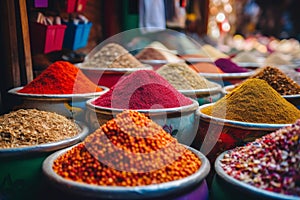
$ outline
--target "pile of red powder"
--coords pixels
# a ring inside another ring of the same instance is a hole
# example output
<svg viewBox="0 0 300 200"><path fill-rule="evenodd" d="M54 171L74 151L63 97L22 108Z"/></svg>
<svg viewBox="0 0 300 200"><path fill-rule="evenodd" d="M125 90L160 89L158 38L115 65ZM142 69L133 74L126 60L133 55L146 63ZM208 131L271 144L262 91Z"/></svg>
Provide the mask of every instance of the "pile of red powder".
<svg viewBox="0 0 300 200"><path fill-rule="evenodd" d="M175 89L173 86L168 83L169 82L155 72L151 70L139 70L126 77L120 81L115 85L109 91L98 98L93 102L94 105L111 108L124 109L131 109L135 110L142 109L155 109L172 108L184 106L192 104L192 100L186 97Z"/></svg>
<svg viewBox="0 0 300 200"><path fill-rule="evenodd" d="M78 94L98 92L102 91L102 89L92 82L89 78L84 75L82 71L72 64L68 62L62 61L57 61L52 64L46 69L37 77L35 79L18 91L19 93L38 94Z"/></svg>

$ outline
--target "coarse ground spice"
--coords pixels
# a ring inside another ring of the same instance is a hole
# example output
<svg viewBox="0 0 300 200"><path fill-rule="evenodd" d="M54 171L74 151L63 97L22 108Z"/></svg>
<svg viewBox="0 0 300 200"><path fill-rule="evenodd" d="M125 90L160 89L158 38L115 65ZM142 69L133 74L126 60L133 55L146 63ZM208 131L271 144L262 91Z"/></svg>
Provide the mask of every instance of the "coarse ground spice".
<svg viewBox="0 0 300 200"><path fill-rule="evenodd" d="M250 77L251 78L256 78L264 80L274 89L280 94L283 95L289 95L300 94L300 85L299 85L279 69L275 67L267 66L266 66L256 73L254 76Z"/></svg>
<svg viewBox="0 0 300 200"><path fill-rule="evenodd" d="M86 77L77 67L72 64L68 62L61 61L57 61L52 64L46 69L37 77L35 79L18 91L19 93L38 94L75 94L90 93L99 92L103 89L99 87Z"/></svg>
<svg viewBox="0 0 300 200"><path fill-rule="evenodd" d="M300 111L293 105L286 100L277 92L264 80L253 78L255 79L248 79L239 86L227 94L213 105L202 109L201 111L205 114L220 118L224 118L230 120L257 123L282 124L291 124L300 118Z"/></svg>
<svg viewBox="0 0 300 200"><path fill-rule="evenodd" d="M264 136L242 147L238 147L226 153L221 161L221 166L227 174L234 178L259 188L270 191L289 195L300 196L300 178L299 174L300 168L300 122L298 119L297 122L291 126L286 127Z"/></svg>
<svg viewBox="0 0 300 200"><path fill-rule="evenodd" d="M115 85L106 93L102 95L93 102L94 105L111 108L126 109L145 109L168 108L172 108L179 107L192 104L192 101L179 92L166 80L154 71L150 70L139 70L132 73L121 80Z"/></svg>
<svg viewBox="0 0 300 200"><path fill-rule="evenodd" d="M10 112L10 113L0 116L0 148L11 148L29 146L37 145L42 144L59 141L72 137L76 135L80 132L79 126L74 122L61 115L54 113L45 111L41 111L34 109L19 109L19 110Z"/></svg>
<svg viewBox="0 0 300 200"><path fill-rule="evenodd" d="M215 65L211 63L199 62L200 63L196 63L189 65L189 66L197 72L200 73L225 73L222 70Z"/></svg>
<svg viewBox="0 0 300 200"><path fill-rule="evenodd" d="M53 164L53 168L56 173L64 178L79 182L104 186L138 186L163 183L172 181L184 178L193 174L200 168L201 162L197 156L192 152L179 143L171 135L166 132L157 124L142 114L135 111L127 111L119 114L113 119L109 121L87 137L84 141L56 159Z"/></svg>
<svg viewBox="0 0 300 200"><path fill-rule="evenodd" d="M141 63L129 52L124 48L118 44L114 43L109 43L103 47L91 57L86 60L86 61L82 63L82 67L97 68L137 68L142 66L142 63Z"/></svg>
<svg viewBox="0 0 300 200"><path fill-rule="evenodd" d="M229 59L225 58L220 58L215 61L215 65L220 68L223 72L228 73L239 73L248 72L249 70L245 68L239 66L233 62Z"/></svg>
<svg viewBox="0 0 300 200"><path fill-rule="evenodd" d="M198 74L187 65L188 64L182 63L171 63L163 66L159 69L156 72L164 78L174 87L178 90L188 90L203 89L207 89L216 87L216 84L214 84Z"/></svg>

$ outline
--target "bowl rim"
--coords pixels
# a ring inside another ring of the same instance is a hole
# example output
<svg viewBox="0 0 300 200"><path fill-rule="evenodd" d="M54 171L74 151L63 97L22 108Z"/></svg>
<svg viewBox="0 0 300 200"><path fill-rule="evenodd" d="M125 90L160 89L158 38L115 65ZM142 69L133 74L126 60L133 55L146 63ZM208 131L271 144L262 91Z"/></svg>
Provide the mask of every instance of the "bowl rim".
<svg viewBox="0 0 300 200"><path fill-rule="evenodd" d="M188 98L192 101L192 104L187 105L173 108L155 109L135 109L135 111L143 113L148 113L151 115L158 115L168 113L166 114L180 113L184 113L194 111L198 109L199 107L199 102L191 98L187 97ZM111 108L99 106L93 104L92 102L99 98L100 97L96 97L86 101L86 107L91 110L95 110L95 112L113 113L120 113L124 111L125 110L130 110L128 109Z"/></svg>
<svg viewBox="0 0 300 200"><path fill-rule="evenodd" d="M227 182L235 186L236 187L241 187L242 189L252 193L256 193L263 196L263 197L281 200L285 199L287 200L291 200L295 199L299 200L300 198L300 197L278 193L273 192L262 189L256 187L246 183L238 180L229 175L225 172L221 166L221 160L224 156L227 153L233 150L233 149L229 150L228 150L220 154L216 159L214 165L215 170L217 174L218 175Z"/></svg>
<svg viewBox="0 0 300 200"><path fill-rule="evenodd" d="M203 72L197 73L200 75L206 78L210 79L223 78L234 79L238 79L250 77L250 76L255 74L256 72L255 70L251 70L253 71L238 73L201 73Z"/></svg>
<svg viewBox="0 0 300 200"><path fill-rule="evenodd" d="M103 90L99 92L87 93L69 94L37 94L23 93L17 92L21 89L25 87L23 86L19 87L17 87L9 90L8 93L14 95L19 96L23 98L27 98L36 99L43 98L43 100L48 99L59 99L57 100L65 99L69 100L72 99L76 100L77 99L82 99L101 95L109 91L109 88L105 86L97 86L99 87L103 89Z"/></svg>
<svg viewBox="0 0 300 200"><path fill-rule="evenodd" d="M214 94L220 92L222 92L222 86L220 84L212 82L213 85L215 85L214 87L210 88L197 89L191 90L177 90L180 92L185 95L193 95L197 94L195 95L208 94Z"/></svg>
<svg viewBox="0 0 300 200"><path fill-rule="evenodd" d="M89 129L85 123L79 121L75 121L75 122L79 127L81 130L78 134L70 138L66 138L66 139L54 142L40 144L32 146L17 147L11 148L1 148L0 151L0 158L3 158L15 156L21 156L26 155L26 156L40 153L51 152L60 149L68 147L77 143L85 138L89 133Z"/></svg>
<svg viewBox="0 0 300 200"><path fill-rule="evenodd" d="M91 67L82 67L83 63L77 63L76 66L81 70L84 72L89 71L94 71L106 73L125 73L134 72L140 70L153 70L153 67L151 65L142 63L142 65L139 65L144 67L127 68L109 68Z"/></svg>
<svg viewBox="0 0 300 200"><path fill-rule="evenodd" d="M293 125L291 124L277 124L259 123L255 123L238 121L225 119L215 117L202 113L201 110L206 107L211 106L216 103L208 103L210 104L205 104L200 106L198 110L196 111L196 115L200 116L200 118L205 120L206 121L212 121L219 124L237 127L238 128L245 128L255 130L273 130L288 126Z"/></svg>
<svg viewBox="0 0 300 200"><path fill-rule="evenodd" d="M237 86L235 85L226 85L228 86L224 86L222 89L222 93L225 94L229 93L228 92L227 89L233 89ZM288 99L296 99L300 98L300 94L296 94L294 95L281 95L283 98Z"/></svg>
<svg viewBox="0 0 300 200"><path fill-rule="evenodd" d="M140 199L142 195L147 195L147 198L163 196L170 194L175 190L180 187L181 190L187 189L195 186L205 179L208 174L210 170L210 164L208 160L201 152L194 149L185 145L181 144L194 153L201 161L201 165L197 172L187 177L177 180L169 182L158 184L154 184L142 186L127 187L117 186L102 186L85 183L78 182L71 180L66 179L62 177L55 172L52 167L55 160L66 152L79 144L73 146L66 149L61 150L54 153L49 156L44 160L42 168L44 174L52 183L61 189L65 190L66 189L73 193L77 193L84 194L84 196L90 196L101 197L117 199L124 199L124 195L126 195L126 199ZM62 184L65 187L60 187L58 186Z"/></svg>

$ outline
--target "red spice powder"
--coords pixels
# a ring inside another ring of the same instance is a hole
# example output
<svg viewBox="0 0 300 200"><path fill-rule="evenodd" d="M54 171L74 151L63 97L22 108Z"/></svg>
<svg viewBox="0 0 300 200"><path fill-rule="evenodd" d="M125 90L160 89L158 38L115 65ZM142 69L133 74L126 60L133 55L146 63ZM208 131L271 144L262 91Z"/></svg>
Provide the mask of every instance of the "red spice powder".
<svg viewBox="0 0 300 200"><path fill-rule="evenodd" d="M18 91L19 93L40 94L69 94L88 93L99 92L103 90L95 84L84 75L81 70L72 64L68 62L62 61L58 61L53 63L31 82Z"/></svg>
<svg viewBox="0 0 300 200"><path fill-rule="evenodd" d="M151 70L140 70L131 74L120 81L110 89L111 90L101 96L93 102L95 105L105 107L111 108L126 109L150 109L167 108L171 108L183 106L192 104L192 101L179 92L171 85L165 79L155 72Z"/></svg>

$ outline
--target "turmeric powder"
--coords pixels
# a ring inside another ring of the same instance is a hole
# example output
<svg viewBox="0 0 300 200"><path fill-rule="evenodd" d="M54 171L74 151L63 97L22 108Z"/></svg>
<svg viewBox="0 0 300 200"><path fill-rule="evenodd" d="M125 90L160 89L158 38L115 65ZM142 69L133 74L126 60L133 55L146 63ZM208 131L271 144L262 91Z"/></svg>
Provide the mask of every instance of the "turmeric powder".
<svg viewBox="0 0 300 200"><path fill-rule="evenodd" d="M300 118L300 111L293 105L286 100L277 92L265 81L257 78L253 78L247 80L240 85L214 104L201 110L202 113L216 117L231 120L255 123L284 124L289 124L293 123Z"/></svg>

